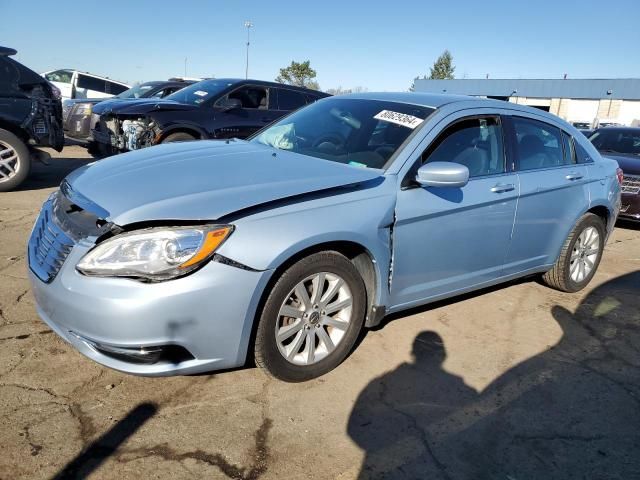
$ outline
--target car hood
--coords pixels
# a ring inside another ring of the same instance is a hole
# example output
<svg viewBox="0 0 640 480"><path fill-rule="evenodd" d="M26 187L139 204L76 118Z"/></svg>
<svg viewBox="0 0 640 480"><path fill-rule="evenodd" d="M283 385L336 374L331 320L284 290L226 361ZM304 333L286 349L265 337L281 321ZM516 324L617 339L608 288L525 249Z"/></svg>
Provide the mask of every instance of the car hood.
<svg viewBox="0 0 640 480"><path fill-rule="evenodd" d="M138 114L143 115L153 111L165 110L194 110L200 107L194 105L181 103L169 100L153 99L143 99L117 99L101 102L94 107L93 112L97 114L113 113L116 114Z"/></svg>
<svg viewBox="0 0 640 480"><path fill-rule="evenodd" d="M605 157L616 161L624 173L633 174L640 174L640 156L629 154L631 155L626 155L622 154L618 155L612 154L603 154L604 158Z"/></svg>
<svg viewBox="0 0 640 480"><path fill-rule="evenodd" d="M87 165L71 173L65 181L65 190L79 206L95 213L118 225L157 220L214 220L246 208L289 197L372 180L383 175L383 170L356 167L284 151L244 141L199 141L160 145L119 155Z"/></svg>

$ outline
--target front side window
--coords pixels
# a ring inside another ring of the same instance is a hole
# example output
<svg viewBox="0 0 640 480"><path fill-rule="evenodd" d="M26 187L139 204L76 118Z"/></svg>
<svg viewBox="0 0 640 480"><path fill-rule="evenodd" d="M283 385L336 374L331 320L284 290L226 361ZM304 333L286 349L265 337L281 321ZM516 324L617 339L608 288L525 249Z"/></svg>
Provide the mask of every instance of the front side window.
<svg viewBox="0 0 640 480"><path fill-rule="evenodd" d="M384 168L391 157L434 110L433 108L389 101L330 97L304 107L285 117L254 136L250 141L312 157L320 158L359 167Z"/></svg>
<svg viewBox="0 0 640 480"><path fill-rule="evenodd" d="M243 109L268 109L268 100L267 89L263 87L251 86L244 86L235 90L216 102L216 105L225 106L230 99L239 100Z"/></svg>
<svg viewBox="0 0 640 480"><path fill-rule="evenodd" d="M57 70L59 71L50 72L45 75L46 79L52 82L67 83L71 83L73 72L69 70Z"/></svg>
<svg viewBox="0 0 640 480"><path fill-rule="evenodd" d="M565 159L563 151L561 131L558 128L542 122L526 118L518 117L513 117L513 122L516 138L515 150L518 161L519 170L527 170L549 168L564 165Z"/></svg>
<svg viewBox="0 0 640 480"><path fill-rule="evenodd" d="M430 162L452 162L464 165L469 169L470 177L477 177L495 174L503 173L505 163L502 128L498 117L481 117L461 120L448 127L439 136L427 149L423 154L422 159L423 163Z"/></svg>

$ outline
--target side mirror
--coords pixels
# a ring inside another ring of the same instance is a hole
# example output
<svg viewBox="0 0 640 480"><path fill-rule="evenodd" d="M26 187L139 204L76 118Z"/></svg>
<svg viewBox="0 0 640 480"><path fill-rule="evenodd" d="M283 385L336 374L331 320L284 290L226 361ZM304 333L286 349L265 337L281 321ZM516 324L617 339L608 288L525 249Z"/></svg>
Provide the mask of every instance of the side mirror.
<svg viewBox="0 0 640 480"><path fill-rule="evenodd" d="M224 112L227 112L236 109L242 108L242 103L239 99L235 98L226 98L221 104L220 106Z"/></svg>
<svg viewBox="0 0 640 480"><path fill-rule="evenodd" d="M422 186L437 187L463 187L468 183L469 177L469 171L467 167L458 163L446 162L433 162L422 165L418 170L415 181Z"/></svg>

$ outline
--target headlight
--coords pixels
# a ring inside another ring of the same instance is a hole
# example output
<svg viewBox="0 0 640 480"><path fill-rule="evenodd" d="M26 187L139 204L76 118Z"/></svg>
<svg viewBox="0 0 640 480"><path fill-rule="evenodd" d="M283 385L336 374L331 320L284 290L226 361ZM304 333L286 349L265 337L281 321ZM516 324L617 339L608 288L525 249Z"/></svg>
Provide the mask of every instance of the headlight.
<svg viewBox="0 0 640 480"><path fill-rule="evenodd" d="M221 225L208 226L181 227L171 228L156 228L119 235L100 244L86 254L75 268L84 275L96 276L133 277L156 281L171 279L184 275L197 268L208 260L233 230L233 226Z"/></svg>
<svg viewBox="0 0 640 480"><path fill-rule="evenodd" d="M80 115L87 116L91 115L92 111L92 104L88 103L80 103L76 105L74 112L75 115Z"/></svg>

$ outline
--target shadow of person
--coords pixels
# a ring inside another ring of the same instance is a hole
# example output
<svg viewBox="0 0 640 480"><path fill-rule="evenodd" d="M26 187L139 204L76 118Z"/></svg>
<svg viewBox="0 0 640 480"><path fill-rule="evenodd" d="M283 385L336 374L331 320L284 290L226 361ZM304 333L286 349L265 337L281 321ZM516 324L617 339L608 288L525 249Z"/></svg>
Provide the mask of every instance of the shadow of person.
<svg viewBox="0 0 640 480"><path fill-rule="evenodd" d="M640 478L640 272L634 272L606 282L589 293L573 313L559 305L552 308L552 316L562 329L562 337L556 345L508 370L477 395L465 387L457 391L463 383L456 377L442 381L448 374L434 368L434 361L402 367L372 382L359 397L352 413L348 428L351 436L366 452L360 478L545 479L621 479ZM432 399L436 399L441 408L431 406ZM433 391L442 388L439 394Z"/></svg>
<svg viewBox="0 0 640 480"><path fill-rule="evenodd" d="M439 437L446 436L448 425L439 425L437 432L430 431L430 425L454 413L477 396L477 392L465 384L462 379L443 370L442 365L447 356L441 336L431 331L424 331L418 335L414 341L412 350L413 362L400 365L397 369L373 380L358 397L348 423L348 434L366 452L359 478L364 479L405 478L439 478L443 467L434 453Z"/></svg>

